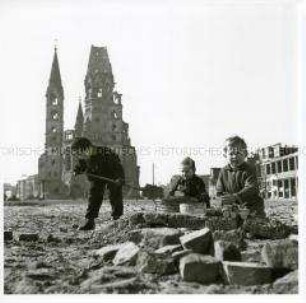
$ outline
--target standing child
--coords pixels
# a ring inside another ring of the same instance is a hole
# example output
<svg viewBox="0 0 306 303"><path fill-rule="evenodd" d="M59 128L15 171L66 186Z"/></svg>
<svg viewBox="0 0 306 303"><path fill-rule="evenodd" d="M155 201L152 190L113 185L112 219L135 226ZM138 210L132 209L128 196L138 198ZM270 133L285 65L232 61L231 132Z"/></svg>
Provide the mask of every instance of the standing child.
<svg viewBox="0 0 306 303"><path fill-rule="evenodd" d="M247 152L247 146L245 140L238 136L234 136L226 139L224 149L224 155L227 159L228 163L225 167L221 169L217 183L217 195L221 197L222 203L227 205L236 204L244 206L250 210L250 212L258 216L265 216L263 199L260 197L255 170L254 166L246 162Z"/></svg>

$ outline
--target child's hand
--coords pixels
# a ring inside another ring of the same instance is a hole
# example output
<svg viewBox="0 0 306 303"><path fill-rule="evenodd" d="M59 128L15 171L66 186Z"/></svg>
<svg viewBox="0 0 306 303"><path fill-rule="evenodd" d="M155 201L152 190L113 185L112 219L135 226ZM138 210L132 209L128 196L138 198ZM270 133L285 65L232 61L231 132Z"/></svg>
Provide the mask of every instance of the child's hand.
<svg viewBox="0 0 306 303"><path fill-rule="evenodd" d="M231 205L235 203L236 203L237 199L235 195L229 194L225 194L227 195L223 195L221 198L222 205Z"/></svg>

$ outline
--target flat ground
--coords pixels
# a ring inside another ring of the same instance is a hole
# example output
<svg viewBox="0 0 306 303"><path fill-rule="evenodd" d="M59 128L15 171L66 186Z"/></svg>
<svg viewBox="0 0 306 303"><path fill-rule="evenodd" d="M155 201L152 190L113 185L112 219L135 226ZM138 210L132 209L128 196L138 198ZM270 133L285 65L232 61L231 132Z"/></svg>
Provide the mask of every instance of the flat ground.
<svg viewBox="0 0 306 303"><path fill-rule="evenodd" d="M110 207L107 201L103 204L97 222L97 229L93 232L79 232L76 227L83 222L87 202L79 201L45 201L43 202L28 203L22 206L13 205L4 207L4 222L5 230L10 230L14 232L14 240L5 243L5 262L4 266L5 282L5 293L88 293L83 287L84 283L94 276L107 277L108 288L102 285L95 292L104 293L285 293L295 293L297 288L286 289L277 287L273 284L249 287L214 285L205 286L195 283L187 283L182 281L179 275L157 277L153 275L134 273L128 268L113 268L102 263L92 256L93 251L108 244L124 241L124 231L120 230L120 225L111 224ZM291 203L280 203L271 205L267 204L267 213L289 223L294 221L294 216L297 212L297 206ZM125 201L125 217L132 213L143 211L154 211L154 203L150 201ZM18 236L23 233L35 233L39 234L39 240L34 242L19 241ZM250 251L256 251L258 256L261 247L266 241L253 241L248 243ZM124 275L129 278L121 282ZM112 232L105 233L105 231L113 228Z"/></svg>

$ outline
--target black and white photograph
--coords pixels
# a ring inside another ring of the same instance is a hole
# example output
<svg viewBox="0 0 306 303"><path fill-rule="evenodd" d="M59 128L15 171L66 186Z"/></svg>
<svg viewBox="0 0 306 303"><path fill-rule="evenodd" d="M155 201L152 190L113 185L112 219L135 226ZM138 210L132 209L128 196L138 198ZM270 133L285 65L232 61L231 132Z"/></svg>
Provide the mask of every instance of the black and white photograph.
<svg viewBox="0 0 306 303"><path fill-rule="evenodd" d="M95 0L62 1L0 0L0 71L1 129L1 183L3 230L3 272L3 295L45 295L82 294L176 295L181 294L213 295L289 295L295 303L299 292L299 267L306 266L299 253L299 231L302 179L300 170L304 149L300 144L301 108L299 104L299 49L298 16L298 1L282 0L151 1ZM306 30L303 49L306 55Z"/></svg>

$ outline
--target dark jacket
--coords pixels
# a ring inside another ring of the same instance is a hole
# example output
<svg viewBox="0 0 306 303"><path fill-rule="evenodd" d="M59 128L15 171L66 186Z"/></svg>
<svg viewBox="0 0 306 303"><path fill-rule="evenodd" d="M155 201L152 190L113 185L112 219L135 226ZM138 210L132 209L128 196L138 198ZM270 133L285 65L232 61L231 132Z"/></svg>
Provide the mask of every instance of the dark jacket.
<svg viewBox="0 0 306 303"><path fill-rule="evenodd" d="M125 177L124 170L119 157L114 151L107 147L99 147L101 146L95 148L94 152L87 161L82 160L78 161L77 165L75 166L74 170L76 174L80 173L93 174L100 176L109 178L115 180L120 178L124 184ZM93 177L88 174L88 181L94 181L99 182L99 179Z"/></svg>
<svg viewBox="0 0 306 303"><path fill-rule="evenodd" d="M244 161L241 166L235 169L228 165L221 169L218 179L217 184L217 195L221 196L227 193L230 194L236 194L238 198L237 202L243 204L252 211L256 211L258 215L259 213L261 216L264 212L264 203L262 198L260 197L259 192L256 175L255 168L254 166Z"/></svg>
<svg viewBox="0 0 306 303"><path fill-rule="evenodd" d="M180 177L173 185L170 190L169 195L172 196L174 195L175 191L179 190L180 191L187 197L192 197L196 198L200 201L198 202L203 202L207 204L208 207L209 205L209 196L206 191L205 185L202 179L196 175L194 175L190 178Z"/></svg>

